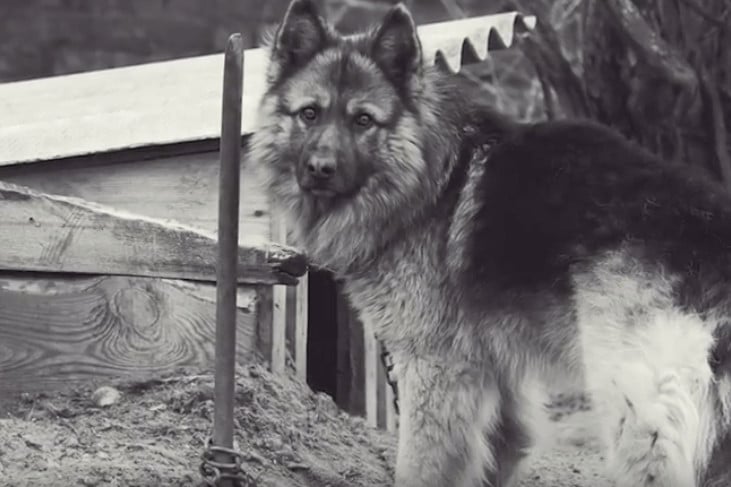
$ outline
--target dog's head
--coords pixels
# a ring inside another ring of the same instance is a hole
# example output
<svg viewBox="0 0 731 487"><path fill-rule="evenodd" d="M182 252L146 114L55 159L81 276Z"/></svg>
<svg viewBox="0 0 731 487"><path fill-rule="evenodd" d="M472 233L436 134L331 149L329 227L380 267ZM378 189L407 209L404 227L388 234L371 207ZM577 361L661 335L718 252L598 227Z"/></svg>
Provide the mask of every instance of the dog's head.
<svg viewBox="0 0 731 487"><path fill-rule="evenodd" d="M318 260L332 262L334 252L342 258L356 258L341 239L357 240L363 252L371 242L368 234L387 233L390 223L417 206L422 194L434 192L429 186L435 175L426 155L437 151L439 135L428 136L428 125L437 123L438 114L427 108L428 90L425 86L421 49L414 22L406 7L394 6L377 25L365 33L349 36L340 35L322 19L311 0L293 0L272 40L267 77L267 91L261 102L258 126L251 143L251 158L265 167L271 177L270 190L278 203L292 213L294 223L308 250Z"/></svg>

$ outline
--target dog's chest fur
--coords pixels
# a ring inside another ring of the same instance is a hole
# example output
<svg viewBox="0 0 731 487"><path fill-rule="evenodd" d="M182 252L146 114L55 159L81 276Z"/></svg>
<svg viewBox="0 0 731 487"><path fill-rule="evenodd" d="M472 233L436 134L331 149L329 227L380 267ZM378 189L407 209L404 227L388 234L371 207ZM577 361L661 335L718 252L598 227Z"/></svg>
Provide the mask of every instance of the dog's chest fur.
<svg viewBox="0 0 731 487"><path fill-rule="evenodd" d="M449 298L453 294L444 264L443 253L443 239L445 224L438 221L431 221L417 229L413 229L391 245L366 271L345 277L345 290L363 322L369 328L392 349L412 353L438 353L451 345L460 320L457 305Z"/></svg>

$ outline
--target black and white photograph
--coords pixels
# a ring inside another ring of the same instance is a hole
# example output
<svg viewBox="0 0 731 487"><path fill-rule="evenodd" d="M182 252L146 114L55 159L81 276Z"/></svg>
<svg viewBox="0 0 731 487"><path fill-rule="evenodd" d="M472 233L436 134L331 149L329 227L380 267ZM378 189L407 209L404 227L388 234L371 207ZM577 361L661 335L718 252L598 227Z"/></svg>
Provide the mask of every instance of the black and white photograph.
<svg viewBox="0 0 731 487"><path fill-rule="evenodd" d="M731 487L731 2L722 0L0 0L0 487Z"/></svg>

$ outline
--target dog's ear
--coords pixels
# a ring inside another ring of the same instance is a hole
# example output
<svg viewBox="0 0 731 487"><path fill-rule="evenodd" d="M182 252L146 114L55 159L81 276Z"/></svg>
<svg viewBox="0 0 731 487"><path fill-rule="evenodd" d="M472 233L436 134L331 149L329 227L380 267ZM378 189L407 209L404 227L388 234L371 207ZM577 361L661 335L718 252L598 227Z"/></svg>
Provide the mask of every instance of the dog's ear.
<svg viewBox="0 0 731 487"><path fill-rule="evenodd" d="M403 4L399 3L392 8L385 16L380 27L374 32L371 50L371 56L391 80L398 85L406 84L412 76L420 71L422 67L422 58L421 47L414 21L409 11Z"/></svg>
<svg viewBox="0 0 731 487"><path fill-rule="evenodd" d="M292 0L285 14L282 22L277 30L271 47L272 51L272 63L269 74L270 82L282 76L286 73L301 67L325 47L330 36L328 28L324 21L320 16L317 8L313 0Z"/></svg>

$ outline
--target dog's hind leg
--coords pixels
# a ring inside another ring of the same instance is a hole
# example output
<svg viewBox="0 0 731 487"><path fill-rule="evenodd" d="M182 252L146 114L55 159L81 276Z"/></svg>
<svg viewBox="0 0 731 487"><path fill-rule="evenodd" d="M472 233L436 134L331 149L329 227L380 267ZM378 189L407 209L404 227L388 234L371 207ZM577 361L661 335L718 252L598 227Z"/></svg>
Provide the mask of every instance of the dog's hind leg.
<svg viewBox="0 0 731 487"><path fill-rule="evenodd" d="M410 358L405 360L396 357L396 372L399 382L400 399L399 440L395 478L395 486L403 487L477 487L483 484L486 466L495 471L496 461L488 440L488 434L496 429L499 420L500 404L500 392L496 381L485 371L470 365L447 361Z"/></svg>
<svg viewBox="0 0 731 487"><path fill-rule="evenodd" d="M576 304L584 358L587 387L601 418L607 454L609 475L622 487L696 487L700 473L705 468L715 436L716 411L712 399L713 376L707 359L714 340L711 327L698 316L675 307L671 295L671 283L661 275L632 274L616 261L602 264L577 280Z"/></svg>
<svg viewBox="0 0 731 487"><path fill-rule="evenodd" d="M498 421L494 428L486 433L488 443L491 447L495 459L494 464L487 464L483 487L511 487L518 484L538 440L546 438L548 420L545 405L547 397L544 388L537 382L524 377L519 382L512 384L504 384L501 388L501 397Z"/></svg>

